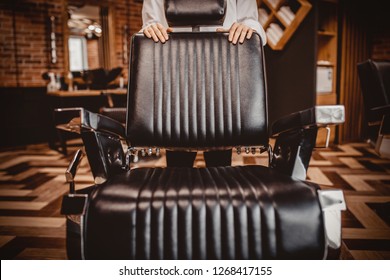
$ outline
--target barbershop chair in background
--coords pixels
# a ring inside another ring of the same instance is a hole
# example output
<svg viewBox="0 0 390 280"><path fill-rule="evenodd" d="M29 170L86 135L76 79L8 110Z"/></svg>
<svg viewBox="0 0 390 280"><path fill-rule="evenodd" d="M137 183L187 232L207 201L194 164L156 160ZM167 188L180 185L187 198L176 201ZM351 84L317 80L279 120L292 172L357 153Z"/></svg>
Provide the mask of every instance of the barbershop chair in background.
<svg viewBox="0 0 390 280"><path fill-rule="evenodd" d="M126 107L102 107L100 110L100 114L101 114L117 121L123 124L127 123L126 122L126 114L127 110Z"/></svg>
<svg viewBox="0 0 390 280"><path fill-rule="evenodd" d="M62 213L67 216L67 246L69 258L104 259L325 259L329 250L337 250L341 243L341 210L346 207L340 190L320 190L318 185L304 181L319 127L344 122L344 108L340 106L314 107L282 118L269 127L267 113L267 94L262 39L256 34L243 44L232 45L228 42L226 33L184 32L170 34L170 39L164 44L156 43L139 33L132 36L130 59L126 127L119 122L83 109L76 109L80 116L80 132L85 146L85 150L96 184L76 192L74 177L83 152L79 149L65 173L70 186L70 194L63 196ZM269 153L269 167L257 165L195 168L177 167L155 168L133 168L130 158L142 150L152 154L162 148L189 151L227 149L233 148L236 153ZM179 26L190 22L197 26L206 24L219 25L223 19L226 3L220 1L166 0L166 15L172 26ZM276 137L273 153L269 143L269 136ZM127 142L128 148L123 150L123 141Z"/></svg>
<svg viewBox="0 0 390 280"><path fill-rule="evenodd" d="M357 68L362 92L365 115L368 125L368 138L370 143L375 147L375 151L381 156L390 158L390 61L375 61L370 59L368 60L357 64Z"/></svg>

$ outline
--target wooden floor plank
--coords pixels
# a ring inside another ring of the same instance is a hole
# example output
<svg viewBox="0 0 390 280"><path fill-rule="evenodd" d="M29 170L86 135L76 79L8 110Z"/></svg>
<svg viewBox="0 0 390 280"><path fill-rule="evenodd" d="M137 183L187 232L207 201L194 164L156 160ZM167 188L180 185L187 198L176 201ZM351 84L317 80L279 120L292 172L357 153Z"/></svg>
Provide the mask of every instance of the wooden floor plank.
<svg viewBox="0 0 390 280"><path fill-rule="evenodd" d="M341 177L358 191L374 191L373 187L366 181L373 180L390 180L390 175L372 175L368 174L370 175L341 175Z"/></svg>
<svg viewBox="0 0 390 280"><path fill-rule="evenodd" d="M347 239L364 239L368 238L373 239L390 239L390 228L388 229L383 229L379 228L377 229L357 228L343 228L342 232L342 236Z"/></svg>
<svg viewBox="0 0 390 280"><path fill-rule="evenodd" d="M13 189L3 189L1 186L0 188L0 197L3 196L19 196L21 197L29 195L31 192L31 190L27 190Z"/></svg>
<svg viewBox="0 0 390 280"><path fill-rule="evenodd" d="M64 249L41 248L40 248L26 248L18 255L16 259L21 260L65 260L67 259L66 250Z"/></svg>
<svg viewBox="0 0 390 280"><path fill-rule="evenodd" d="M351 157L340 157L339 160L350 168L353 169L365 169L365 167L361 164L355 158Z"/></svg>
<svg viewBox="0 0 390 280"><path fill-rule="evenodd" d="M351 250L351 253L354 259L359 260L389 260L390 258L390 251L380 252L382 251L374 251L356 250Z"/></svg>
<svg viewBox="0 0 390 280"><path fill-rule="evenodd" d="M60 227L64 225L65 223L65 218L61 218L41 217L9 217L1 216L0 219L0 226L10 226L37 227Z"/></svg>
<svg viewBox="0 0 390 280"><path fill-rule="evenodd" d="M14 225L6 226L0 226L0 236L12 236L29 237L33 236L42 237L65 238L66 236L65 219L64 222L61 226L57 227L35 226L12 226Z"/></svg>
<svg viewBox="0 0 390 280"><path fill-rule="evenodd" d="M310 181L321 185L328 186L333 186L333 184L328 178L321 170L320 168L316 167L310 167L308 170L307 174L308 178Z"/></svg>
<svg viewBox="0 0 390 280"><path fill-rule="evenodd" d="M0 247L2 247L10 241L14 239L16 237L14 236L4 235L0 235Z"/></svg>
<svg viewBox="0 0 390 280"><path fill-rule="evenodd" d="M0 201L0 209L10 210L14 210L18 209L23 210L40 210L48 204L47 202L34 202L16 201Z"/></svg>
<svg viewBox="0 0 390 280"><path fill-rule="evenodd" d="M347 203L348 208L354 215L364 226L365 228L374 229L382 229L387 231L390 227L379 217L377 216L373 210L369 208L366 204L362 203Z"/></svg>

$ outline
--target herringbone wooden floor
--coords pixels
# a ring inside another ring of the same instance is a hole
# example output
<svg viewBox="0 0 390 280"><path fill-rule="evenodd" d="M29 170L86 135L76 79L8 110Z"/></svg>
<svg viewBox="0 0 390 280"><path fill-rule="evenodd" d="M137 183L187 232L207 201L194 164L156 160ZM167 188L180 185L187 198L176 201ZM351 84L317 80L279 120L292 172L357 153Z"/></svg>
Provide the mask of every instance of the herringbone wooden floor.
<svg viewBox="0 0 390 280"><path fill-rule="evenodd" d="M0 153L0 253L1 259L66 259L65 240L65 219L60 213L61 198L68 190L68 186L65 182L64 172L72 155L66 157L56 151L50 150L46 144L41 144L11 149ZM348 211L343 212L342 230L343 238L341 258L346 259L390 259L390 160L378 158L368 144L362 143L357 143L314 151L308 175L308 180L319 183L323 189L333 188L342 189L346 198ZM256 164L267 165L267 157L260 155L243 155L233 155L233 165ZM82 188L92 184L93 179L89 171L89 166L85 158L77 175L77 188ZM139 161L138 166L165 166L165 157L145 157ZM202 156L198 154L195 165L199 167L204 166Z"/></svg>

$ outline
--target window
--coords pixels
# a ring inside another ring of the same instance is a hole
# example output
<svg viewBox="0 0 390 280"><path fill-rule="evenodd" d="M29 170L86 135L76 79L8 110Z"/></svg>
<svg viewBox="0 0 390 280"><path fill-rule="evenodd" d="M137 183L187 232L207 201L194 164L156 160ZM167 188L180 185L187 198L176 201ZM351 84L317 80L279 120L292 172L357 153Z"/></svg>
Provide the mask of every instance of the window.
<svg viewBox="0 0 390 280"><path fill-rule="evenodd" d="M68 41L69 49L69 53L70 71L79 71L88 70L88 62L87 55L86 40L84 37L80 36L71 36Z"/></svg>

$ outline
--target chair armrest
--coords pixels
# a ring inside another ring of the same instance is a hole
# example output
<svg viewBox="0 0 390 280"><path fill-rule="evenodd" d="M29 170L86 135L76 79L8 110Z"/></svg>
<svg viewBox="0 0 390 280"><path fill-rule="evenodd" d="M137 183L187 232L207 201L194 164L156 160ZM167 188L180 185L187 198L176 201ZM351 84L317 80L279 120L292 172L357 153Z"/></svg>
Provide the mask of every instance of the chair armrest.
<svg viewBox="0 0 390 280"><path fill-rule="evenodd" d="M271 161L270 167L280 172L301 180L306 179L306 175L312 152L316 144L317 132L319 127L326 127L332 124L340 124L344 122L345 117L344 106L340 105L334 105L332 106L316 106L309 109L297 112L277 120L271 127L272 137L276 138Z"/></svg>
<svg viewBox="0 0 390 280"><path fill-rule="evenodd" d="M275 137L280 134L286 132L298 129L306 128L314 126L321 127L333 124L340 124L344 123L345 119L345 110L343 105L330 105L328 106L315 106L311 108L290 114L279 119L272 124L271 131L271 137Z"/></svg>
<svg viewBox="0 0 390 280"><path fill-rule="evenodd" d="M113 119L103 115L96 113L91 112L83 108L77 107L73 108L59 108L55 109L56 118L61 119L65 119L60 115L67 116L72 116L68 118L67 123L57 125L58 128L69 131L81 134L81 129L87 129L92 130L98 132L102 132L114 135L123 139L127 138L126 137L125 132L125 127L119 122Z"/></svg>
<svg viewBox="0 0 390 280"><path fill-rule="evenodd" d="M83 108L66 108L64 109L56 109L55 112L58 115L62 115L68 118L68 123L61 124L59 128L74 132L81 134L86 153L96 184L100 184L113 175L119 173L126 171L128 168L126 161L126 156L121 141L126 139L125 128L121 123L108 117L88 111Z"/></svg>

